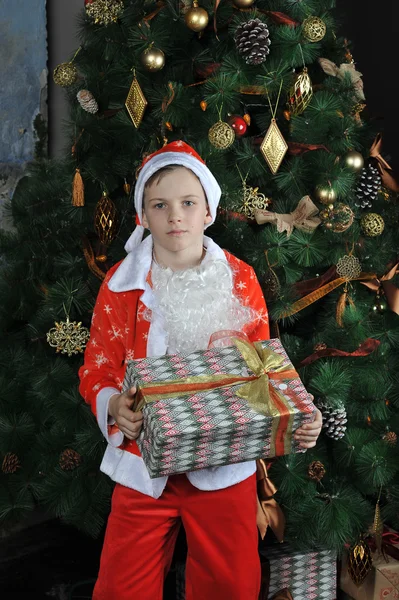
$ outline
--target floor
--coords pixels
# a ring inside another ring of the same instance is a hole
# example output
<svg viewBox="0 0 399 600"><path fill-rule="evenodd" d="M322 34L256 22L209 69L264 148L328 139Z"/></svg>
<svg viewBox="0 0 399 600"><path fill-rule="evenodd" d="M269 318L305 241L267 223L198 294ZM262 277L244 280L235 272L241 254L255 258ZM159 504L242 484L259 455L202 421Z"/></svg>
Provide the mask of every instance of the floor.
<svg viewBox="0 0 399 600"><path fill-rule="evenodd" d="M7 535L0 536L0 587L2 600L12 600L22 598L33 600L90 600L99 562L102 540L94 540L55 519L41 519L25 528ZM179 600L181 596L176 594L176 580L173 568L165 584L164 600ZM182 561L184 556L184 538L177 545L176 559ZM348 596L340 595L337 600L347 600Z"/></svg>

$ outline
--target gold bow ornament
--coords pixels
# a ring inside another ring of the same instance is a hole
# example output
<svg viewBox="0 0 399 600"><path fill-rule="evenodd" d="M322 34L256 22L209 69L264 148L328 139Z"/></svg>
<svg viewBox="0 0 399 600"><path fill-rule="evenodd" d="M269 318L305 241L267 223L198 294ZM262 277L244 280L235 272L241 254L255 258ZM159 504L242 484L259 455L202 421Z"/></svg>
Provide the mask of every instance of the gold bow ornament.
<svg viewBox="0 0 399 600"><path fill-rule="evenodd" d="M378 299L383 292L386 298L387 303L390 309L397 314L399 314L399 290L391 281L398 271L399 263L396 263L387 273L380 278L375 278L368 281L361 281L362 284L377 293L377 297Z"/></svg>
<svg viewBox="0 0 399 600"><path fill-rule="evenodd" d="M316 215L320 212L309 196L304 196L299 202L294 211L289 214L283 214L262 210L255 210L254 215L258 224L262 224L270 222L276 224L279 233L286 231L289 238L292 233L294 228L310 233L314 231L321 223L321 219Z"/></svg>

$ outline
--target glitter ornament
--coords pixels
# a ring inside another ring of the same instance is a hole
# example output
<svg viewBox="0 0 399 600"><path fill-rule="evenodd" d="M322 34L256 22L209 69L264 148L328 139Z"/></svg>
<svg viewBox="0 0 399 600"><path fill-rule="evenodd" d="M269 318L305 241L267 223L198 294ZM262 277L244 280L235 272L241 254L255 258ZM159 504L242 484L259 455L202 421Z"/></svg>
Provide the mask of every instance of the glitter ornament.
<svg viewBox="0 0 399 600"><path fill-rule="evenodd" d="M210 142L215 148L219 149L224 150L228 148L234 143L235 137L235 133L232 127L227 123L221 120L217 122L209 129L208 136Z"/></svg>
<svg viewBox="0 0 399 600"><path fill-rule="evenodd" d="M371 551L368 545L361 539L356 545L351 548L348 557L348 572L355 585L360 586L363 582L372 568L372 562Z"/></svg>
<svg viewBox="0 0 399 600"><path fill-rule="evenodd" d="M321 41L324 37L326 33L326 26L324 22L321 18L313 16L309 16L303 23L303 34L306 39L311 42L317 42Z"/></svg>
<svg viewBox="0 0 399 600"><path fill-rule="evenodd" d="M77 92L77 99L82 109L91 114L96 114L99 109L98 104L93 95L90 91L84 89Z"/></svg>
<svg viewBox="0 0 399 600"><path fill-rule="evenodd" d="M341 233L350 228L353 223L354 218L354 214L350 207L342 203L330 204L326 209L322 210L319 214L324 226L336 233Z"/></svg>
<svg viewBox="0 0 399 600"><path fill-rule="evenodd" d="M87 15L97 24L106 26L116 22L122 13L124 6L122 0L92 0L91 2L87 2L85 6Z"/></svg>
<svg viewBox="0 0 399 600"><path fill-rule="evenodd" d="M337 273L339 277L347 280L351 280L359 277L362 271L361 264L358 258L352 255L345 255L338 260L336 267Z"/></svg>
<svg viewBox="0 0 399 600"><path fill-rule="evenodd" d="M47 332L47 341L51 347L55 347L58 353L66 354L70 357L74 354L83 353L85 347L90 336L89 330L83 326L81 322L70 322L68 316L65 322L55 322L55 326Z"/></svg>
<svg viewBox="0 0 399 600"><path fill-rule="evenodd" d="M75 66L72 62L66 62L60 64L54 69L53 76L54 82L58 85L62 87L67 87L74 84L77 80L78 76L78 72Z"/></svg>
<svg viewBox="0 0 399 600"><path fill-rule="evenodd" d="M364 234L368 237L375 237L380 235L383 233L385 226L384 220L379 214L375 213L367 213L361 218L360 225L362 230Z"/></svg>

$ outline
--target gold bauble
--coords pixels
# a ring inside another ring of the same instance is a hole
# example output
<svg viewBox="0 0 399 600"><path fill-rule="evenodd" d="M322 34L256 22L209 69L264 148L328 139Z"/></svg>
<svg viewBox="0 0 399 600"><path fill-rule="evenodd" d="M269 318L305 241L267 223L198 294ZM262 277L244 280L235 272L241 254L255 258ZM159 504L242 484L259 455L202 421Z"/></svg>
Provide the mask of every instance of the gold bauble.
<svg viewBox="0 0 399 600"><path fill-rule="evenodd" d="M375 213L367 213L361 218L360 225L362 230L364 234L368 237L375 237L381 235L384 230L385 225L384 220L379 214Z"/></svg>
<svg viewBox="0 0 399 600"><path fill-rule="evenodd" d="M364 159L361 153L360 153L356 151L350 151L345 157L345 162L346 166L350 168L353 172L358 172L363 168L364 164Z"/></svg>
<svg viewBox="0 0 399 600"><path fill-rule="evenodd" d="M208 136L210 142L215 148L223 150L228 148L234 143L235 137L234 129L227 123L220 120L217 122L209 129Z"/></svg>
<svg viewBox="0 0 399 600"><path fill-rule="evenodd" d="M142 53L141 57L141 61L146 70L151 72L155 72L160 70L164 67L165 63L165 56L162 50L159 49L152 46L148 48Z"/></svg>
<svg viewBox="0 0 399 600"><path fill-rule="evenodd" d="M75 83L78 77L78 72L75 66L72 62L66 62L59 65L54 69L53 76L54 82L58 85L65 87L69 86Z"/></svg>
<svg viewBox="0 0 399 600"><path fill-rule="evenodd" d="M326 26L324 22L321 18L313 16L309 16L303 23L303 34L306 39L311 42L317 42L321 41L324 37L326 33Z"/></svg>
<svg viewBox="0 0 399 600"><path fill-rule="evenodd" d="M239 8L247 8L251 7L254 3L255 0L233 0L235 6Z"/></svg>
<svg viewBox="0 0 399 600"><path fill-rule="evenodd" d="M209 16L206 10L198 6L198 1L194 0L193 5L186 13L184 17L186 25L190 29L195 32L199 32L204 30L207 26L209 21Z"/></svg>
<svg viewBox="0 0 399 600"><path fill-rule="evenodd" d="M318 200L322 203L327 205L331 204L335 202L337 197L335 191L330 187L318 186L315 191L315 194Z"/></svg>
<svg viewBox="0 0 399 600"><path fill-rule="evenodd" d="M372 560L370 548L362 539L355 546L350 549L348 557L348 572L353 582L359 587L363 582L372 568Z"/></svg>

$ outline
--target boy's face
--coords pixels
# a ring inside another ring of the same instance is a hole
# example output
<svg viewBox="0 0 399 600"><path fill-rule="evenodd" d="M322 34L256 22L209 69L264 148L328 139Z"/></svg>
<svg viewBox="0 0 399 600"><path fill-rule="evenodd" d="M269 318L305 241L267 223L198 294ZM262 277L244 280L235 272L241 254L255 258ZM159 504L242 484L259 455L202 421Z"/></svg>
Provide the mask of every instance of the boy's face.
<svg viewBox="0 0 399 600"><path fill-rule="evenodd" d="M150 229L154 242L155 248L169 252L180 252L200 246L202 247L203 242L204 226L212 221L207 204L205 194L200 182L192 172L184 167L179 167L172 171L165 173L158 182L154 181L145 191L144 196L142 221L144 226Z"/></svg>

